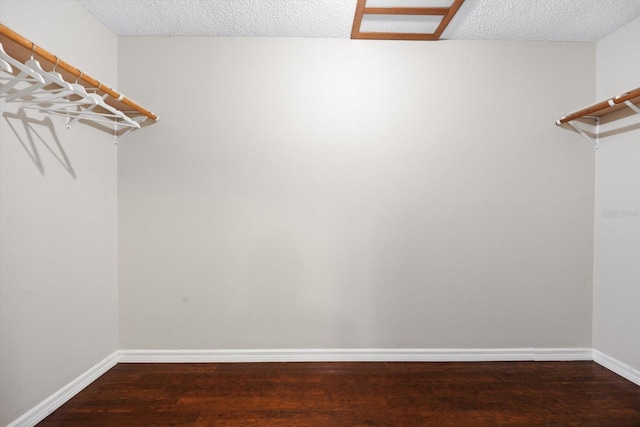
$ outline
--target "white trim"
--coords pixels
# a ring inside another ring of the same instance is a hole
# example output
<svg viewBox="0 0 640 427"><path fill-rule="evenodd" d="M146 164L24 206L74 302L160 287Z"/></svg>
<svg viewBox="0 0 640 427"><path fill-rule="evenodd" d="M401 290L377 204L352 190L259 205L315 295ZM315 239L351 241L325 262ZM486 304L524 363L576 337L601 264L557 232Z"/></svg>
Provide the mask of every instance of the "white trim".
<svg viewBox="0 0 640 427"><path fill-rule="evenodd" d="M223 363L246 362L469 362L492 361L551 361L592 360L592 351L588 348L551 348L547 349L520 348L516 349L298 349L232 350L120 350L119 361L123 363Z"/></svg>
<svg viewBox="0 0 640 427"><path fill-rule="evenodd" d="M119 356L119 352L116 351L86 371L78 377L33 408L11 423L6 427L31 427L37 424L81 391L118 363Z"/></svg>
<svg viewBox="0 0 640 427"><path fill-rule="evenodd" d="M545 349L535 349L535 356L534 361L592 361L592 348L547 348Z"/></svg>
<svg viewBox="0 0 640 427"><path fill-rule="evenodd" d="M640 386L640 370L635 369L628 365L598 350L594 349L593 352L593 361L626 379Z"/></svg>

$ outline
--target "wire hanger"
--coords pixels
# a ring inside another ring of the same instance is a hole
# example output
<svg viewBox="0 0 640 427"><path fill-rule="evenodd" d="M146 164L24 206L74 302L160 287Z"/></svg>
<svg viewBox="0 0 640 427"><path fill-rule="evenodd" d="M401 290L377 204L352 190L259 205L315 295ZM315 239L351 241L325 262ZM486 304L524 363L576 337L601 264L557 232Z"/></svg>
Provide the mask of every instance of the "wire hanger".
<svg viewBox="0 0 640 427"><path fill-rule="evenodd" d="M51 94L64 89L68 90L72 88L69 83L65 81L59 73L53 72L48 72L43 69L38 61L33 58L33 52L31 58L25 62L25 66L38 73L42 77L43 81L32 84L32 85L7 96L6 100L10 102L26 96L36 96L41 93ZM57 89L49 87L55 85ZM49 89L42 89L46 87Z"/></svg>
<svg viewBox="0 0 640 427"><path fill-rule="evenodd" d="M13 70L11 66L8 62L1 58L0 59L0 70L10 74L14 73L13 72ZM0 43L0 49L2 49L2 45Z"/></svg>
<svg viewBox="0 0 640 427"><path fill-rule="evenodd" d="M0 96L4 95L16 85L20 82L37 83L44 83L44 79L41 75L15 59L6 53L1 43L0 44L0 58L10 66L20 71L17 76L10 75L10 77L3 77L3 80L7 80L7 82L2 84L0 88Z"/></svg>
<svg viewBox="0 0 640 427"><path fill-rule="evenodd" d="M33 99L21 101L28 105L42 105L36 109L43 112L63 113L71 118L67 122L67 128L81 118L93 121L99 121L104 122L101 117L112 119L127 127L140 128L139 124L120 111L107 104L103 98L95 94L89 94L84 86L77 83L82 77L83 73L78 76L75 83L69 83L62 79L61 73L45 71L37 60L32 57L24 64L39 74L43 80L17 92L7 97L8 102L29 96ZM102 108L107 113L92 112L96 107ZM54 84L58 88L50 88ZM37 97L44 94L49 96Z"/></svg>

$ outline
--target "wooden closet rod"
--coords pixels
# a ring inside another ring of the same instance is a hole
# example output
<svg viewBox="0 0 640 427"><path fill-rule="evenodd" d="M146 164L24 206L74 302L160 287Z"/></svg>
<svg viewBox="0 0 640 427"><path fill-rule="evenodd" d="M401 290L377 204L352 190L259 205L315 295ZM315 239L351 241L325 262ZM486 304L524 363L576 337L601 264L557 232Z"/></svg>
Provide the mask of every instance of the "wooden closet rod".
<svg viewBox="0 0 640 427"><path fill-rule="evenodd" d="M98 88L105 93L136 111L155 121L158 121L158 116L131 100L107 86L103 85L97 80L86 74L44 49L40 47L4 25L0 23L0 34L8 38L26 49L40 56L50 62L54 64L59 68L86 82L94 87Z"/></svg>
<svg viewBox="0 0 640 427"><path fill-rule="evenodd" d="M631 100L640 97L640 88L637 88L614 98L592 105L563 117L556 122L560 125L571 121L603 111L607 109Z"/></svg>

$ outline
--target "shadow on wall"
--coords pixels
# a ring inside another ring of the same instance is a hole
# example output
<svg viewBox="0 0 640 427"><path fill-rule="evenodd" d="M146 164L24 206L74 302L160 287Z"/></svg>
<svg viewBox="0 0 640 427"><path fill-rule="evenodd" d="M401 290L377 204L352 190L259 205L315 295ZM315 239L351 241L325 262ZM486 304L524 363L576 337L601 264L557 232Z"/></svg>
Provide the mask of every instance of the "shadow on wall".
<svg viewBox="0 0 640 427"><path fill-rule="evenodd" d="M16 113L4 112L2 115L16 137L16 139L22 146L33 163L39 171L41 175L45 176L45 171L38 148L37 142L41 143L74 179L76 179L75 171L59 139L53 122L50 117L39 119L28 117L24 109L19 109ZM18 131L19 126L24 127L24 134Z"/></svg>

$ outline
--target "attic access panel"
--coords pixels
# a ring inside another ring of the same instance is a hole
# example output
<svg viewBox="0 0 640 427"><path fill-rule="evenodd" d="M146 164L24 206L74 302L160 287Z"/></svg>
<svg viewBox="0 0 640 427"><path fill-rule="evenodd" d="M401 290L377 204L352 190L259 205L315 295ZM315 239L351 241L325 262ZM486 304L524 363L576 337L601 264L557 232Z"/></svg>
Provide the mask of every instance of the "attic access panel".
<svg viewBox="0 0 640 427"><path fill-rule="evenodd" d="M351 39L409 40L438 40L465 0L358 0L351 35Z"/></svg>

